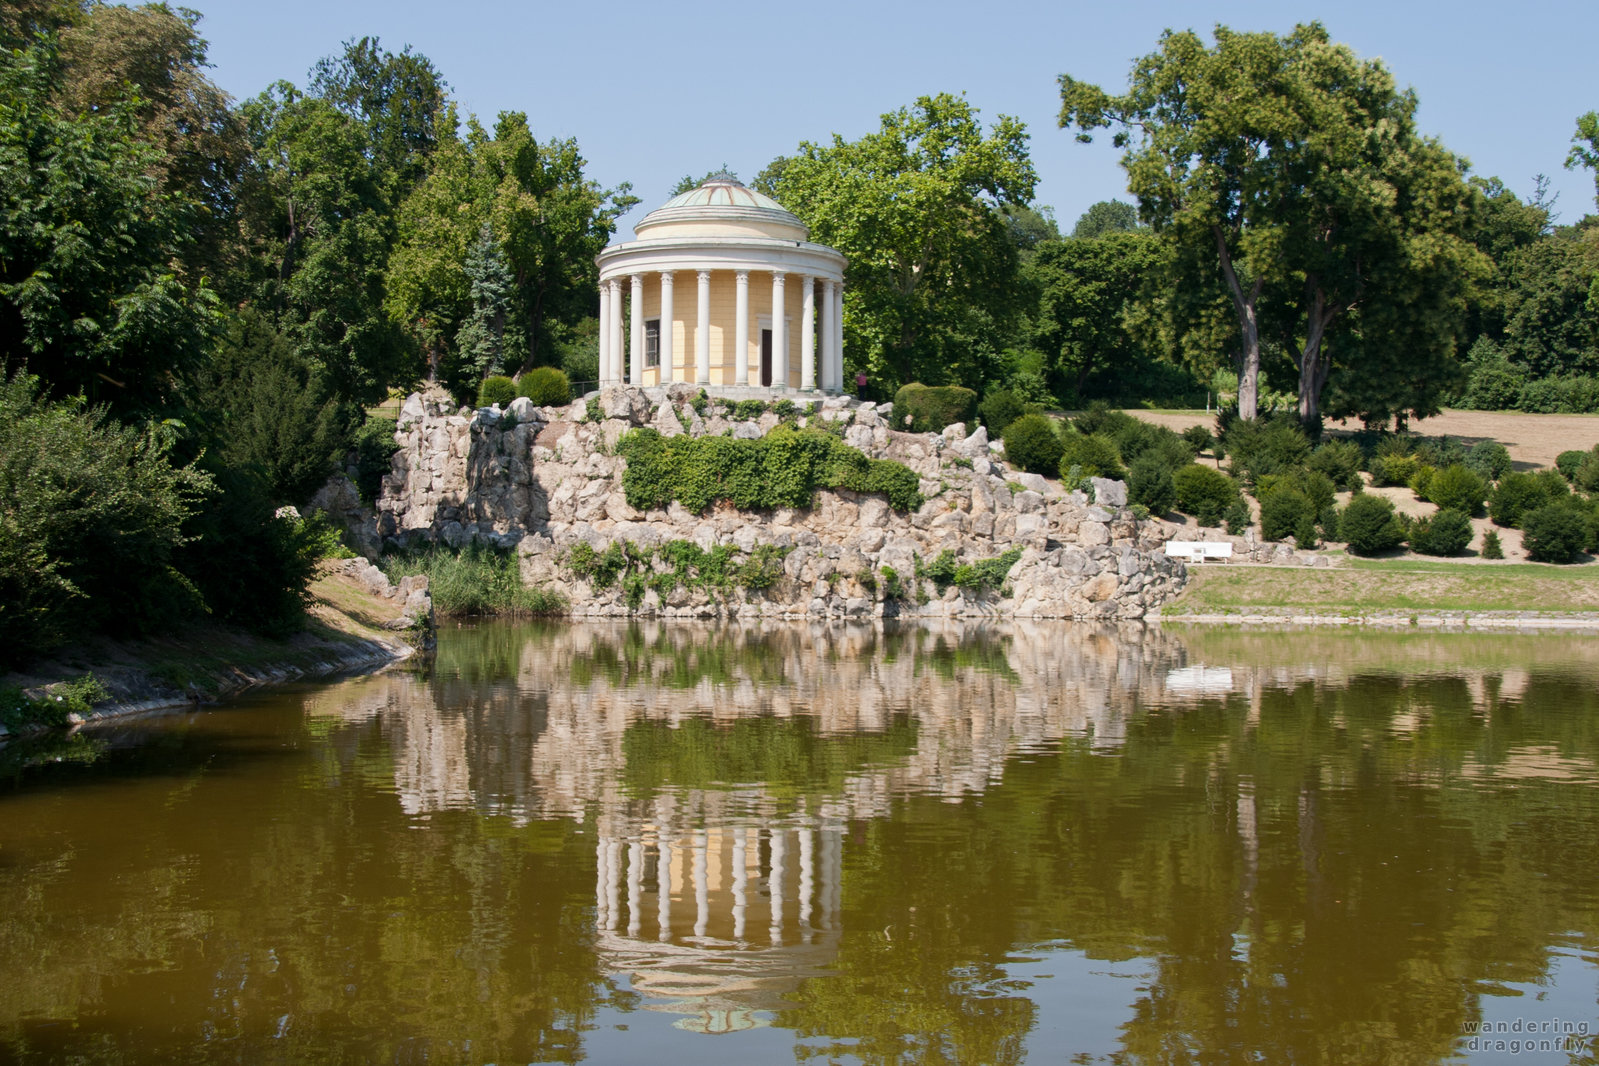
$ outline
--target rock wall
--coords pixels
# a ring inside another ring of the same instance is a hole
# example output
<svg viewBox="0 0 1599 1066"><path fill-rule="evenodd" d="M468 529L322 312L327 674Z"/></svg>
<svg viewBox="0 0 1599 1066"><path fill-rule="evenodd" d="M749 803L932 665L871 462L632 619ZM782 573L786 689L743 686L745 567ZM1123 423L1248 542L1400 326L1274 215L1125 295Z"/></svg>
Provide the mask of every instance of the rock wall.
<svg viewBox="0 0 1599 1066"><path fill-rule="evenodd" d="M759 437L780 423L776 413L736 422L717 404L695 403L697 388L677 384L664 389L614 387L564 408L536 408L523 398L507 407L457 411L442 398L408 397L397 424L397 454L378 503L378 535L390 546L438 540L457 548L476 542L519 552L524 581L565 594L575 615L917 617L1141 618L1175 596L1187 578L1184 564L1164 557L1165 524L1132 516L1122 483L1095 479L1095 502L1036 475L1011 471L981 428L968 436L960 424L938 435L893 432L879 408L844 397L828 397L799 421L843 424L843 441L874 458L899 460L917 472L926 502L915 514L898 514L878 495L819 490L810 509L743 513L723 503L698 516L679 506L642 513L628 504L621 487L625 460L614 454L622 433L649 424L665 435ZM782 578L769 588L712 592L679 586L663 597L653 587L633 606L619 587L595 588L566 568L567 552L581 541L600 551L623 539L646 551L674 539L692 541L705 551L724 544L744 554L768 544L784 550ZM968 564L1013 550L1021 551L1001 590L937 589L933 582L913 580L917 567L949 549ZM904 579L905 595L892 599L879 575L888 566Z"/></svg>

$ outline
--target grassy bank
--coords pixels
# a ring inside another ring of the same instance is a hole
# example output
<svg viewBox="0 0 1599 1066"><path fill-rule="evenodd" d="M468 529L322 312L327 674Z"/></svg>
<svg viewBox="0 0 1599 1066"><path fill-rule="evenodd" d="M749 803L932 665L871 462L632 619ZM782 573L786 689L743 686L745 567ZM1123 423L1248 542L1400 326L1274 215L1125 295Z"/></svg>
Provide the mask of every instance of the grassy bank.
<svg viewBox="0 0 1599 1066"><path fill-rule="evenodd" d="M1269 610L1366 614L1434 611L1471 612L1567 612L1592 614L1599 623L1599 566L1561 567L1537 564L1493 565L1410 559L1384 560L1347 559L1341 567L1307 568L1214 565L1189 567L1189 588L1162 612L1165 619L1187 615L1246 614Z"/></svg>
<svg viewBox="0 0 1599 1066"><path fill-rule="evenodd" d="M528 588L522 584L515 554L472 546L458 552L439 547L388 556L382 560L381 567L391 580L397 583L403 577L426 573L429 579L429 589L436 613L448 616L550 614L563 612L568 607L563 597L540 588Z"/></svg>

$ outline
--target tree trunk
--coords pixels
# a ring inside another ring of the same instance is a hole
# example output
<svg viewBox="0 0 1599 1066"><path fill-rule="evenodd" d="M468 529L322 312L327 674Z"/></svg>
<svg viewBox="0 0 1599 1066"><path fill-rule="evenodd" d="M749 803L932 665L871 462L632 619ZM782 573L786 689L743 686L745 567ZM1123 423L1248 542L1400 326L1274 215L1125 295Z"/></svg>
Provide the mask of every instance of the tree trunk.
<svg viewBox="0 0 1599 1066"><path fill-rule="evenodd" d="M1261 279L1256 278L1247 294L1243 289L1233 265L1222 227L1214 226L1213 231L1217 244L1221 268L1238 315L1243 346L1239 364L1238 397L1239 417L1251 421L1257 416L1260 361L1260 347L1257 305L1262 286Z"/></svg>
<svg viewBox="0 0 1599 1066"><path fill-rule="evenodd" d="M1287 347L1299 370L1298 393L1298 413L1301 423L1308 427L1314 426L1320 419L1320 395L1330 374L1331 357L1325 342L1327 330L1341 312L1341 308L1329 308L1325 294L1316 284L1313 276L1309 281L1311 305L1307 318L1306 341L1302 352L1297 352L1292 344Z"/></svg>

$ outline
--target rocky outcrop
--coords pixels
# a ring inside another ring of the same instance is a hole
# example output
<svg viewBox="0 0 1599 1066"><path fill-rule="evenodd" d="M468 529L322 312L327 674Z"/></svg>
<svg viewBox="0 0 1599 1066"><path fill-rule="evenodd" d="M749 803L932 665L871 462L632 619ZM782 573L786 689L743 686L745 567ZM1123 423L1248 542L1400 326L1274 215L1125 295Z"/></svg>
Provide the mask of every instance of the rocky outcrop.
<svg viewBox="0 0 1599 1066"><path fill-rule="evenodd" d="M397 424L398 451L378 504L378 533L389 545L436 541L458 548L475 542L519 552L524 580L563 593L577 615L860 617L864 616L1139 618L1173 598L1187 577L1183 564L1164 557L1164 524L1133 517L1121 482L1095 481L1094 501L1043 477L1011 471L981 428L949 427L941 435L894 432L878 407L835 396L787 415L802 425L825 425L870 457L899 461L915 471L926 502L913 514L896 513L880 495L819 490L811 508L750 512L722 504L697 515L679 505L642 512L629 505L621 482L626 463L615 451L623 432L649 425L663 434L760 438L782 421L775 410L738 420L733 405L704 400L692 385L661 389L613 388L564 408L536 408L521 398L507 408L461 409L415 394L406 401ZM671 564L657 557L648 582L603 587L576 574L569 564L573 547L585 543L598 554L623 541L642 559L671 541L689 541L705 553L724 546L736 559L781 557L781 573L768 583L707 588L670 582ZM1015 556L1008 571L994 584L966 586L919 576L944 553L958 565Z"/></svg>

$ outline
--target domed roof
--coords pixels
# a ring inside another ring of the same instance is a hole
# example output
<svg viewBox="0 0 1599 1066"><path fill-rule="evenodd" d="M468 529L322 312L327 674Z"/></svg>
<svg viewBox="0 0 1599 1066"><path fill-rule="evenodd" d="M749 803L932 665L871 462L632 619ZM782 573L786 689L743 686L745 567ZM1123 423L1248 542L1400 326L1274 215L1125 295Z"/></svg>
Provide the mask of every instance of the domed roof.
<svg viewBox="0 0 1599 1066"><path fill-rule="evenodd" d="M635 227L635 233L641 239L702 235L728 235L735 233L791 240L808 239L808 229L800 219L771 198L744 186L731 174L721 172L711 176L697 187L674 197L645 216ZM645 237L646 230L662 230Z"/></svg>

